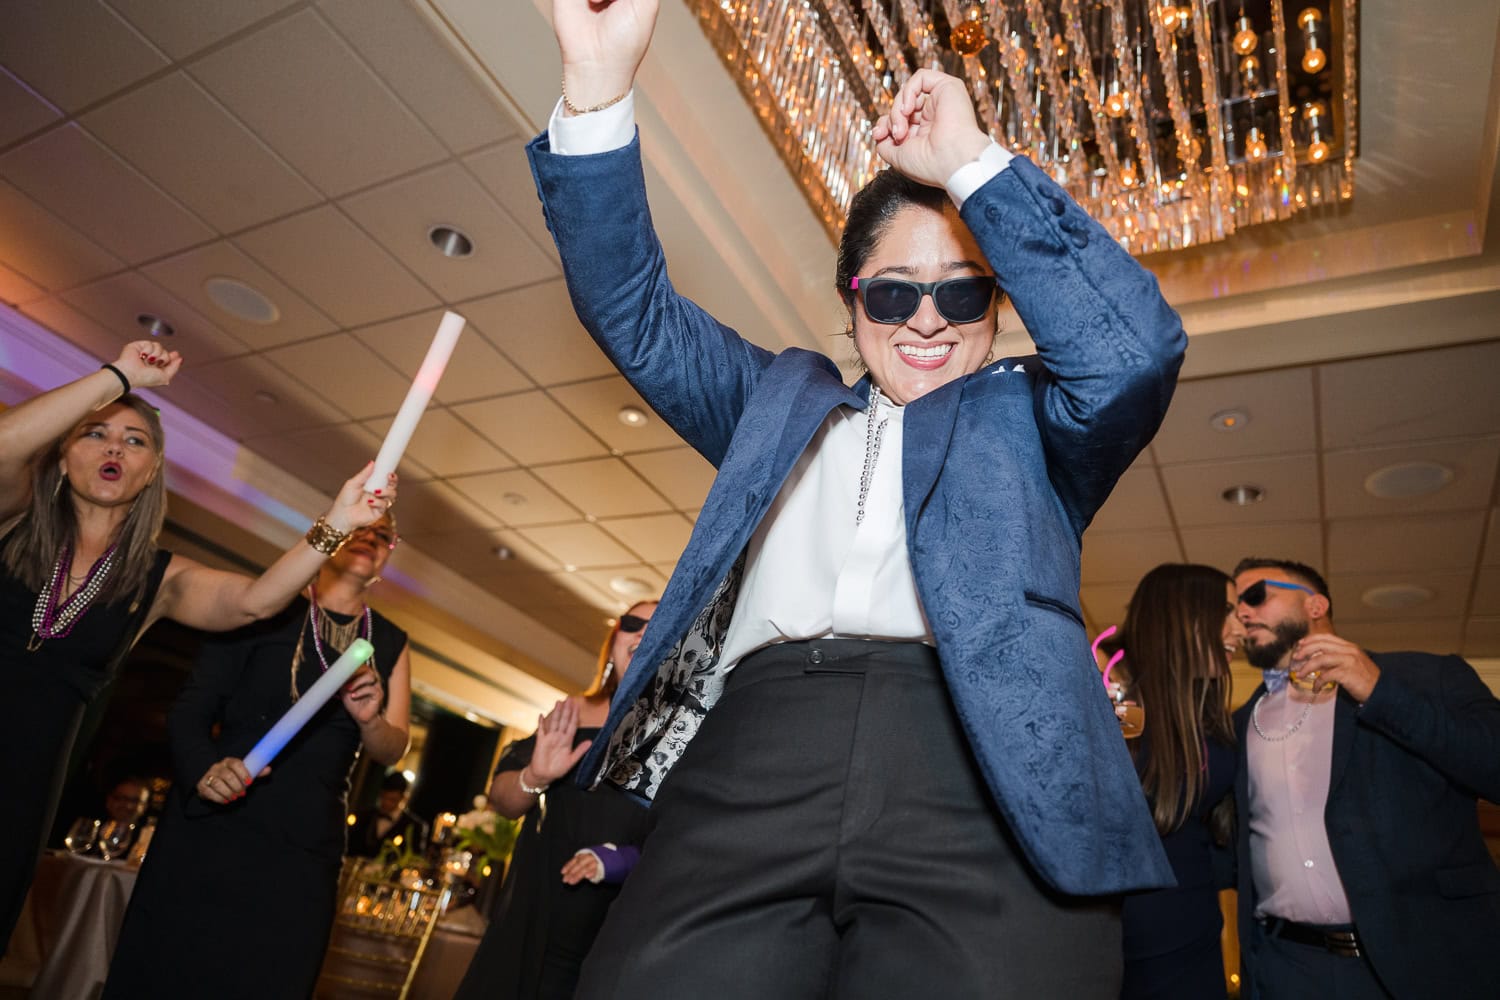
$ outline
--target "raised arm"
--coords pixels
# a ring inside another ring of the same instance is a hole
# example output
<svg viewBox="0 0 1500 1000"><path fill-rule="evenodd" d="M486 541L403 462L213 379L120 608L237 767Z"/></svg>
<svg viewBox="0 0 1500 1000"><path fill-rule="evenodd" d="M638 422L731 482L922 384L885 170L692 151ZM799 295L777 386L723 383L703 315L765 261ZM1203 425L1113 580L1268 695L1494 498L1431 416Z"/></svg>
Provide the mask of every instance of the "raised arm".
<svg viewBox="0 0 1500 1000"><path fill-rule="evenodd" d="M166 386L182 366L181 356L153 341L145 340L128 343L112 364L114 371L104 367L0 413L0 521L20 511L30 499L31 481L26 469L37 454L80 422L86 415L104 407L132 389Z"/></svg>
<svg viewBox="0 0 1500 1000"><path fill-rule="evenodd" d="M316 549L304 537L258 577L210 568L186 557L174 554L147 620L147 625L163 617L206 631L226 631L265 618L284 608L312 578L333 549L325 545L327 552ZM335 534L344 534L378 520L396 499L395 474L377 495L366 495L362 489L374 463L370 464L343 485L334 503L322 519Z"/></svg>
<svg viewBox="0 0 1500 1000"><path fill-rule="evenodd" d="M554 24L563 61L564 104L551 132L536 139L527 149L548 225L557 243L575 312L604 352L664 420L713 464L719 464L752 387L771 359L770 353L750 344L672 288L648 208L640 155L627 98L653 30L658 5L650 0L620 0L603 6L584 0L554 0ZM573 135L587 138L570 150L560 139L565 123Z"/></svg>
<svg viewBox="0 0 1500 1000"><path fill-rule="evenodd" d="M960 210L1036 344L1045 370L1037 380L1036 413L1049 460L1049 473L1080 534L1118 478L1154 434L1169 404L1187 342L1179 318L1162 298L1156 280L1051 179L1025 159L1015 157L963 201ZM953 190L957 174L979 161L992 142L978 128L964 83L933 70L921 70L901 90L873 133L881 156L912 179Z"/></svg>

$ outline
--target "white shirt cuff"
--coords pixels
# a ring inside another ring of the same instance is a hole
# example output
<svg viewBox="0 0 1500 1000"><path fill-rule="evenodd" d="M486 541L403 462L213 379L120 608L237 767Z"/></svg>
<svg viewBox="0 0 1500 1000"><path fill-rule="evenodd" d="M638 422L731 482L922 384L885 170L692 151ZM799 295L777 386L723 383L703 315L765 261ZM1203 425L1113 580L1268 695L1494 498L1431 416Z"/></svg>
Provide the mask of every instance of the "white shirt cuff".
<svg viewBox="0 0 1500 1000"><path fill-rule="evenodd" d="M618 102L602 110L582 115L566 116L560 97L548 122L548 132L551 152L558 155L586 155L608 152L625 147L633 140L635 132L632 89Z"/></svg>
<svg viewBox="0 0 1500 1000"><path fill-rule="evenodd" d="M946 182L945 187L956 207L961 209L966 199L996 175L1007 168L1014 155L992 140L978 158L959 168Z"/></svg>

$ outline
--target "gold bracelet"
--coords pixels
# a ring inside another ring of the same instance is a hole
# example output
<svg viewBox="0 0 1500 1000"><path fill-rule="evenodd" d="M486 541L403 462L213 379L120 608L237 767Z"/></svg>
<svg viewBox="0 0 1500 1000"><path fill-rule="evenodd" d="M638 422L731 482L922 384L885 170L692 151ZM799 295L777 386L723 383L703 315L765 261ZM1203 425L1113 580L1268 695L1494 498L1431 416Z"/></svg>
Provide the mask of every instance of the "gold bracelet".
<svg viewBox="0 0 1500 1000"><path fill-rule="evenodd" d="M566 94L565 74L561 84L562 100L565 108L572 114L576 116L597 112L608 108L620 102L630 93L630 89L605 102L584 108L576 107Z"/></svg>
<svg viewBox="0 0 1500 1000"><path fill-rule="evenodd" d="M322 554L330 556L334 554L347 538L350 533L339 531L330 525L324 517L320 516L307 532L305 539L308 545Z"/></svg>

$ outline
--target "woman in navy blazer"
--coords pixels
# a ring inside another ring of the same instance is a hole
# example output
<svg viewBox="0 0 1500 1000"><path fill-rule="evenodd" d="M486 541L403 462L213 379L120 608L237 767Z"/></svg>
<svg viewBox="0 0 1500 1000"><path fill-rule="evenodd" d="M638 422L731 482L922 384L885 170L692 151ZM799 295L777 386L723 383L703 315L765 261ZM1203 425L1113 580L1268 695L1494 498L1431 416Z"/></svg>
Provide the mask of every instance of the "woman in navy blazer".
<svg viewBox="0 0 1500 1000"><path fill-rule="evenodd" d="M945 996L1116 996L1120 982L1119 892L1171 884L1171 875L1089 650L1077 601L1080 535L1123 471L1155 432L1172 393L1186 338L1152 278L1039 169L996 146L979 130L963 82L930 70L911 77L873 133L888 169L853 201L835 278L867 376L849 388L830 359L794 348L772 356L673 291L647 209L630 90L655 22L654 0L554 0L566 97L528 154L580 321L651 406L719 472L645 639L633 671L580 770L582 781L608 782L655 804L655 828L586 965L578 996L876 997L941 987ZM991 363L999 284L1037 342L1038 356Z"/></svg>

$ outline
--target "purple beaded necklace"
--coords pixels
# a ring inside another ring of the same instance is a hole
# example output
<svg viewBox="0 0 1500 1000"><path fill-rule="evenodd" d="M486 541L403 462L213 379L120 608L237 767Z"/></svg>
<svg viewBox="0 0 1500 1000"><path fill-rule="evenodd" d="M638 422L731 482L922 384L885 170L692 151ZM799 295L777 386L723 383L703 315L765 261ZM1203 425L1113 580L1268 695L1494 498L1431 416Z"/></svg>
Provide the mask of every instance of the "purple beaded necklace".
<svg viewBox="0 0 1500 1000"><path fill-rule="evenodd" d="M307 590L309 600L308 623L313 639L314 648L324 673L330 668L330 662L323 647L325 629L328 634L329 645L342 645L346 647L357 637L370 639L372 632L372 613L368 604L362 603L362 621L358 622L353 634L348 634L348 626L341 626L318 606L315 588L310 585ZM290 692L294 703L300 696L297 686L297 675L303 656L303 637L299 637L292 663ZM373 669L374 663L373 656L369 662ZM336 649L336 654L343 651Z"/></svg>
<svg viewBox="0 0 1500 1000"><path fill-rule="evenodd" d="M50 579L39 594L32 616L33 633L27 645L28 651L37 651L46 639L63 638L67 636L98 595L114 566L118 543L112 543L92 566L80 587L65 601L59 603L62 578L66 567L70 567L73 553L72 545L65 546L59 556Z"/></svg>

